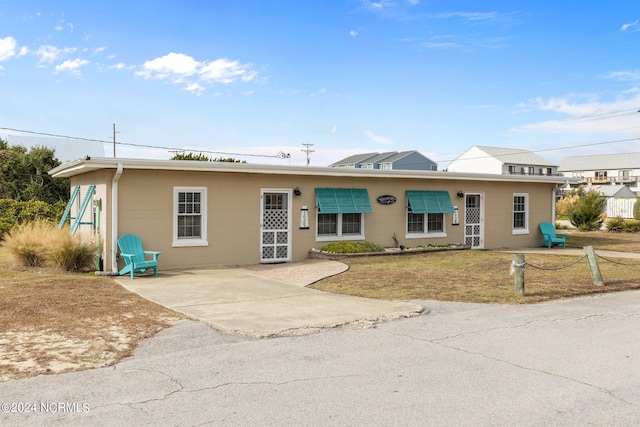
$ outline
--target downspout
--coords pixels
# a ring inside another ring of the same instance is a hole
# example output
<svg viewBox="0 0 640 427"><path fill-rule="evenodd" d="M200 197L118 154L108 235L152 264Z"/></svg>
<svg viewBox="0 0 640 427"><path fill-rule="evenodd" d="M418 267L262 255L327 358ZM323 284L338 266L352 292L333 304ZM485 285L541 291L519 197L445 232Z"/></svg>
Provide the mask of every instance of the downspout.
<svg viewBox="0 0 640 427"><path fill-rule="evenodd" d="M118 231L118 181L123 172L123 163L118 163L116 171L112 181L112 210L111 214L112 224L112 254L111 258L112 262L112 271L115 275L118 273L117 247Z"/></svg>

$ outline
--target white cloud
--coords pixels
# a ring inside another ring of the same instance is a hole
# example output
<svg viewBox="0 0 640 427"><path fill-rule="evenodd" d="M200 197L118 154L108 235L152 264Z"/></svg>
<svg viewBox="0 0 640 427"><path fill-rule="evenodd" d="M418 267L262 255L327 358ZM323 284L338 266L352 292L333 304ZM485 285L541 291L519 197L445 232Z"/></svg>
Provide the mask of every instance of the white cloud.
<svg viewBox="0 0 640 427"><path fill-rule="evenodd" d="M640 70L635 70L633 71L615 71L603 76L603 78L611 79L621 81L633 81L640 80Z"/></svg>
<svg viewBox="0 0 640 427"><path fill-rule="evenodd" d="M123 63L121 62L108 67L109 69L113 69L120 70L128 68L125 63Z"/></svg>
<svg viewBox="0 0 640 427"><path fill-rule="evenodd" d="M77 59L73 60L67 60L60 64L55 67L56 73L64 71L67 71L75 75L80 75L80 68L85 65L89 64L89 61L81 59Z"/></svg>
<svg viewBox="0 0 640 427"><path fill-rule="evenodd" d="M172 52L162 57L144 62L142 70L135 72L137 76L149 79L169 80L173 83L186 83L185 90L193 91L189 87L197 88L198 92L204 91L204 83L215 83L230 84L237 80L247 82L255 79L257 75L251 64L242 64L238 61L222 58L211 61L198 61L188 55Z"/></svg>
<svg viewBox="0 0 640 427"><path fill-rule="evenodd" d="M328 92L326 88L321 88L316 92L311 94L311 95L309 96L314 97L318 95L322 95L327 93Z"/></svg>
<svg viewBox="0 0 640 427"><path fill-rule="evenodd" d="M11 36L0 39L0 61L4 61L9 59L15 55L15 51L17 44L16 40Z"/></svg>
<svg viewBox="0 0 640 427"><path fill-rule="evenodd" d="M71 54L77 51L77 48L67 47L61 49L51 45L43 45L36 50L35 54L39 59L39 63L50 63L56 61L60 55L67 54Z"/></svg>
<svg viewBox="0 0 640 427"><path fill-rule="evenodd" d="M331 132L334 133L338 132L337 131L337 126L334 125L332 128Z"/></svg>
<svg viewBox="0 0 640 427"><path fill-rule="evenodd" d="M444 13L432 15L433 17L438 18L462 18L471 21L482 21L493 20L498 17L498 12L447 12L449 13Z"/></svg>
<svg viewBox="0 0 640 427"><path fill-rule="evenodd" d="M54 30L59 32L64 30L64 27L63 26L59 24L59 26L58 24L55 28L54 26Z"/></svg>
<svg viewBox="0 0 640 427"><path fill-rule="evenodd" d="M191 92L195 94L199 94L205 90L205 88L199 84L197 83L193 83L188 85L183 89L186 91L187 91Z"/></svg>
<svg viewBox="0 0 640 427"><path fill-rule="evenodd" d="M621 26L620 31L626 31L631 27L636 26L639 22L639 20L637 20L631 23L626 23Z"/></svg>
<svg viewBox="0 0 640 427"><path fill-rule="evenodd" d="M194 75L200 63L190 56L172 52L162 57L156 58L150 61L146 61L143 66L143 70L135 74L145 78L152 78L163 79L171 77L180 78L187 76Z"/></svg>
<svg viewBox="0 0 640 427"><path fill-rule="evenodd" d="M249 90L242 93L244 94L242 95L246 96L250 96L256 93L255 92L254 90Z"/></svg>
<svg viewBox="0 0 640 427"><path fill-rule="evenodd" d="M27 46L22 46L19 51L18 56L24 56L30 53L30 51Z"/></svg>
<svg viewBox="0 0 640 427"><path fill-rule="evenodd" d="M210 62L205 62L201 63L201 68L200 73L203 80L227 84L232 82L239 78L243 81L252 81L258 73L251 69L251 64L242 65L238 60L232 61L225 58L221 58Z"/></svg>
<svg viewBox="0 0 640 427"><path fill-rule="evenodd" d="M376 135L372 132L368 130L364 132L365 136L366 136L373 141L381 145L394 145L395 143L390 139L382 136Z"/></svg>
<svg viewBox="0 0 640 427"><path fill-rule="evenodd" d="M358 34L359 33L355 30L351 30L349 33L350 36L353 37L357 36Z"/></svg>
<svg viewBox="0 0 640 427"><path fill-rule="evenodd" d="M596 96L590 95L584 96L570 95L566 97L551 98L546 100L538 98L522 105L530 112L535 111L558 113L565 116L565 119L544 121L527 124L510 130L511 133L521 133L527 131L560 134L560 133L582 135L588 135L607 132L619 132L637 134L638 120L638 105L640 105L640 91L634 90L619 96L616 100L609 101L601 101Z"/></svg>

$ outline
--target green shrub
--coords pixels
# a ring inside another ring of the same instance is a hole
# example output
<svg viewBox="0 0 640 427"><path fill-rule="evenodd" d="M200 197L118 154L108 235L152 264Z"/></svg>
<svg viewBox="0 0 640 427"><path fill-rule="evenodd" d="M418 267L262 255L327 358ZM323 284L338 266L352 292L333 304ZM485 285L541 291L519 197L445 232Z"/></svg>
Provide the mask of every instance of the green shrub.
<svg viewBox="0 0 640 427"><path fill-rule="evenodd" d="M14 227L29 222L44 220L58 222L62 216L66 205L64 202L59 202L53 205L43 201L19 201L11 199L0 199L0 239Z"/></svg>
<svg viewBox="0 0 640 427"><path fill-rule="evenodd" d="M382 252L385 250L383 246L374 243L363 241L365 242L340 241L342 242L338 242L327 244L320 249L325 252L335 253L339 254L354 253L359 253Z"/></svg>
<svg viewBox="0 0 640 427"><path fill-rule="evenodd" d="M620 232L625 231L626 228L624 219L622 217L618 216L610 219L606 222L606 227L608 231L613 232Z"/></svg>
<svg viewBox="0 0 640 427"><path fill-rule="evenodd" d="M640 199L637 199L635 203L634 202L633 213L633 218L636 220L640 220Z"/></svg>
<svg viewBox="0 0 640 427"><path fill-rule="evenodd" d="M598 192L594 190L591 190L580 197L571 209L569 213L569 219L572 225L582 231L594 231L600 229L604 218L603 210L607 199Z"/></svg>
<svg viewBox="0 0 640 427"><path fill-rule="evenodd" d="M626 220L624 223L624 231L634 233L640 232L640 220Z"/></svg>
<svg viewBox="0 0 640 427"><path fill-rule="evenodd" d="M54 229L58 230L53 223L42 221L36 221L12 229L9 233L5 235L3 246L6 246L19 264L25 267L40 267L45 265L47 261L49 248L48 241Z"/></svg>

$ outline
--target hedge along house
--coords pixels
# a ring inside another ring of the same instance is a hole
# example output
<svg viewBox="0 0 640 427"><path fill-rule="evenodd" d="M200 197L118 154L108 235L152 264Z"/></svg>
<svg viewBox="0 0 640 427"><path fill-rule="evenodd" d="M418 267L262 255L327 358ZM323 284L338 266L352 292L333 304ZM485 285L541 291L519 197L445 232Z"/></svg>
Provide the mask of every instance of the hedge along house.
<svg viewBox="0 0 640 427"><path fill-rule="evenodd" d="M118 271L117 238L130 232L141 237L145 249L161 251L160 262L161 269L223 266L296 261L307 258L310 250L340 240L365 240L391 247L398 243L407 247L435 244L462 244L477 248L524 247L538 245L542 239L538 223L555 220L555 187L567 184L567 178L552 176L500 175L423 171L349 169L320 167L302 167L190 161L94 158L69 161L49 172L55 177L70 177L72 189L79 188L78 202L73 205L71 215L79 218L78 232L100 241L105 270ZM87 198L88 191L95 200L82 212L80 200Z"/></svg>

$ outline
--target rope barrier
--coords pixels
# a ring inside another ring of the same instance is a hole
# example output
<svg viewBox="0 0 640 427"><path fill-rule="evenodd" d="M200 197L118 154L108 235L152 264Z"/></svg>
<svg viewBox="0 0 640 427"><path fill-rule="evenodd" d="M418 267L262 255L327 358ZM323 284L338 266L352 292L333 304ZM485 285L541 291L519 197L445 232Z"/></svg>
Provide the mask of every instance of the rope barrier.
<svg viewBox="0 0 640 427"><path fill-rule="evenodd" d="M547 268L533 265L529 263L528 264L530 267L541 270L550 271L555 271L565 269L571 267L586 258L586 255L580 258L576 261L564 266L557 267L551 268Z"/></svg>
<svg viewBox="0 0 640 427"><path fill-rule="evenodd" d="M626 266L640 266L640 263L633 263L633 264L616 261L609 259L600 255L596 254L597 257L602 259L608 262L615 264Z"/></svg>

